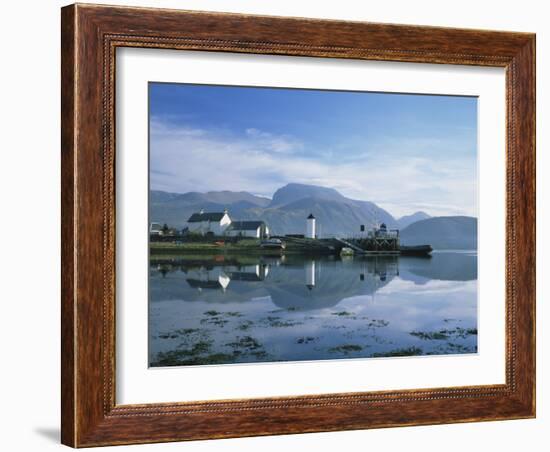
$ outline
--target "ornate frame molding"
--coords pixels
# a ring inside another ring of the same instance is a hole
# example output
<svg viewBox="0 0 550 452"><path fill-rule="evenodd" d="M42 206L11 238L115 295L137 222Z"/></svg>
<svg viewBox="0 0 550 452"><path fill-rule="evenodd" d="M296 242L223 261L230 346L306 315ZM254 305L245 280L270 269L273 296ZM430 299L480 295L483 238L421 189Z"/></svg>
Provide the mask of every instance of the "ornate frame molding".
<svg viewBox="0 0 550 452"><path fill-rule="evenodd" d="M84 5L70 5L62 10L62 442L73 447L351 429L534 417L535 411L535 37L531 34L287 18ZM115 163L115 68L117 47L137 47L288 55L506 67L507 142L506 295L506 383L501 385L252 399L121 406L115 404Z"/></svg>

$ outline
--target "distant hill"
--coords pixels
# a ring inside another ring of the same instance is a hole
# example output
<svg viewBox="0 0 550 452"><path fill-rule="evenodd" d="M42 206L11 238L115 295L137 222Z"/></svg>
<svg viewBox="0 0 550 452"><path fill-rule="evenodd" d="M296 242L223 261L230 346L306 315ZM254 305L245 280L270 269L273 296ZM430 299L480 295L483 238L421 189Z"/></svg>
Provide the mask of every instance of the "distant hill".
<svg viewBox="0 0 550 452"><path fill-rule="evenodd" d="M305 233L307 215L313 213L317 220L317 231L320 236L348 236L358 233L361 223L370 228L383 222L389 227L397 227L397 223L392 215L372 202L353 200L342 195L334 189L304 184L289 184L275 191L272 200L243 192L232 192L228 191L201 193L193 192L178 194L156 191L150 192L150 221L165 223L174 227L183 228L191 214L202 209L206 211L220 211L227 207L231 218L244 220L259 219L266 221L272 233L281 235L290 233L301 234Z"/></svg>
<svg viewBox="0 0 550 452"><path fill-rule="evenodd" d="M400 231L401 244L406 245L411 245L430 244L435 249L477 249L477 219L473 217L461 216L449 216L447 217L435 217L415 222Z"/></svg>
<svg viewBox="0 0 550 452"><path fill-rule="evenodd" d="M402 217L397 220L398 227L401 229L405 228L411 224L417 221L425 220L426 219L431 218L431 216L424 212L420 211L419 211L409 215L407 215Z"/></svg>
<svg viewBox="0 0 550 452"><path fill-rule="evenodd" d="M170 202L177 201L194 204L203 202L221 204L233 204L239 202L246 202L258 206L267 206L271 201L269 198L259 197L243 191L239 192L225 191L213 191L205 193L193 192L188 192L183 194L179 194L153 190L150 193L151 202Z"/></svg>
<svg viewBox="0 0 550 452"><path fill-rule="evenodd" d="M279 189L275 192L271 201L270 207L274 207L283 206L304 199L313 198L319 200L327 201L344 202L349 201L349 199L340 194L337 190L319 186L291 183Z"/></svg>

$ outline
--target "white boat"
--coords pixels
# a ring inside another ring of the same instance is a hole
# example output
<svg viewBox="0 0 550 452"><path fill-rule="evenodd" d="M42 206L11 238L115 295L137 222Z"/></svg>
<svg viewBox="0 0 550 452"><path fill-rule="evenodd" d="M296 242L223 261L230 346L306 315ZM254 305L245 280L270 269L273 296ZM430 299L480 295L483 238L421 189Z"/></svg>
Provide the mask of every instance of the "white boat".
<svg viewBox="0 0 550 452"><path fill-rule="evenodd" d="M354 251L352 248L348 247L343 247L340 252L340 256L352 256L354 255Z"/></svg>
<svg viewBox="0 0 550 452"><path fill-rule="evenodd" d="M264 248L279 249L285 249L286 245L285 244L282 240L275 238L271 239L268 239L261 242L260 246Z"/></svg>

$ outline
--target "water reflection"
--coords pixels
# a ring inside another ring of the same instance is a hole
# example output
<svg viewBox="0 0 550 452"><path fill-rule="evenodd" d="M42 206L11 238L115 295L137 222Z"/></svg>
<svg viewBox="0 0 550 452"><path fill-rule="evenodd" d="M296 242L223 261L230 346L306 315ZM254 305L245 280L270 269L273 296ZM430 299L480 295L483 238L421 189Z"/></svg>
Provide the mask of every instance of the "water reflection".
<svg viewBox="0 0 550 452"><path fill-rule="evenodd" d="M477 279L477 259L475 255L463 253L436 253L431 259L410 257L385 256L341 259L331 258L307 258L302 256L277 258L269 258L245 256L233 256L226 259L221 256L206 257L202 260L192 260L178 259L172 262L168 260L151 265L151 302L175 299L187 301L201 300L206 302L245 301L263 295L269 295L276 306L310 309L337 305L341 300L359 294L371 295L389 283L397 276L406 281L411 281L416 284L424 284L430 280L467 281ZM167 280L160 284L154 283L159 276ZM239 284L239 282L260 282L263 284Z"/></svg>
<svg viewBox="0 0 550 452"><path fill-rule="evenodd" d="M150 358L152 365L202 364L423 354L468 353L477 351L476 304L477 280L477 257L475 253L440 252L429 258L387 256L339 258L335 257L313 258L289 255L278 257L244 256L203 256L197 259L182 257L157 261L150 266Z"/></svg>

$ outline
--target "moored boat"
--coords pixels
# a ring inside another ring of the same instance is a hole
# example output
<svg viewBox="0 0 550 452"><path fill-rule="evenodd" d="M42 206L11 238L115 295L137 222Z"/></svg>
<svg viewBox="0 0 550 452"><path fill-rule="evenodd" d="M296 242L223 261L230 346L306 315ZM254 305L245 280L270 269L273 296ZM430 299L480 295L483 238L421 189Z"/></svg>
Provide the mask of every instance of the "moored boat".
<svg viewBox="0 0 550 452"><path fill-rule="evenodd" d="M400 245L399 250L401 255L420 255L424 256L429 255L433 250L432 246L430 245L426 245L408 246Z"/></svg>
<svg viewBox="0 0 550 452"><path fill-rule="evenodd" d="M348 247L343 247L340 252L340 256L352 256L354 255L354 251L352 248Z"/></svg>

